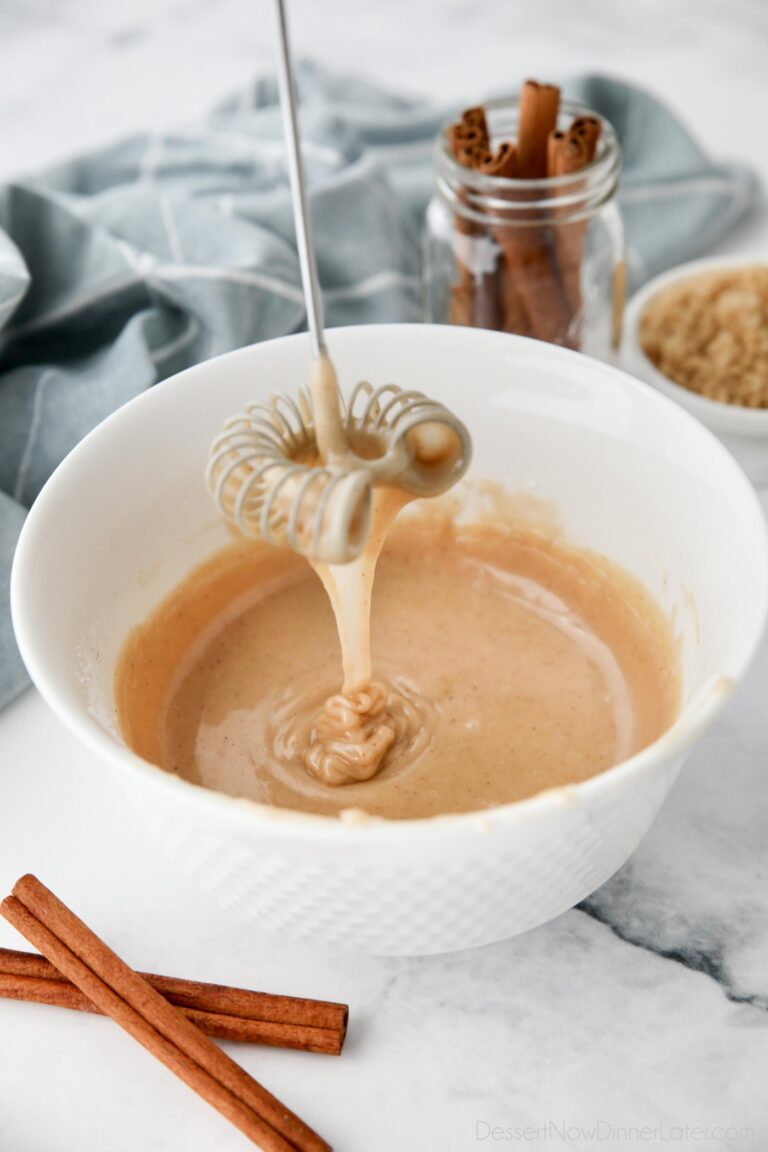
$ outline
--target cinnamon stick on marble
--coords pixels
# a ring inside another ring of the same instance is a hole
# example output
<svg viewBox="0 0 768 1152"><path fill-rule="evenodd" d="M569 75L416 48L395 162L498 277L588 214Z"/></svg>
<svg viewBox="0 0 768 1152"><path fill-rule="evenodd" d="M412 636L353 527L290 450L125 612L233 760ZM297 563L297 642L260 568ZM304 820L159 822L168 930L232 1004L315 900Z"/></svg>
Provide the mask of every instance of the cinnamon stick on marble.
<svg viewBox="0 0 768 1152"><path fill-rule="evenodd" d="M346 1005L263 993L232 987L143 973L144 979L167 1000L178 1007L202 1032L211 1037L334 1055L340 1054L346 1033L348 1010ZM43 956L0 948L0 997L52 1005L85 1012L100 1013L99 1009Z"/></svg>
<svg viewBox="0 0 768 1152"><path fill-rule="evenodd" d="M138 974L130 968L34 876L22 877L0 907L3 915L78 989L196 1092L266 1152L331 1152L328 1144L242 1069Z"/></svg>

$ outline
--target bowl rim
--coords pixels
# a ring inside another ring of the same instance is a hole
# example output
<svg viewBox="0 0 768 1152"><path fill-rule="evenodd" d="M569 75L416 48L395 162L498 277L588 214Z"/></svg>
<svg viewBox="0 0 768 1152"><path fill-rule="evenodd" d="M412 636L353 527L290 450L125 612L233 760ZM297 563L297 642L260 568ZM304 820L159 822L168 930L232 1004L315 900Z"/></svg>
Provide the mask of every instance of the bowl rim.
<svg viewBox="0 0 768 1152"><path fill-rule="evenodd" d="M683 406L709 427L721 433L758 438L768 435L768 409L752 409L745 406L714 400L684 387L659 370L644 352L639 340L639 327L642 314L650 300L660 291L670 285L712 271L758 266L768 267L768 257L740 255L730 256L710 256L680 264L654 277L635 292L626 307L621 352L622 367L630 374L637 376Z"/></svg>
<svg viewBox="0 0 768 1152"><path fill-rule="evenodd" d="M517 343L527 354L588 363L632 393L638 391L672 419L689 423L731 472L753 522L754 563L760 568L762 599L756 606L755 625L751 638L732 662L727 682L708 692L702 703L690 701L671 728L650 745L608 769L584 781L547 789L524 799L486 809L406 819L369 816L359 820L279 808L212 790L171 774L137 755L102 726L85 706L72 708L61 695L47 669L43 646L34 640L34 621L28 620L24 594L28 573L34 564L35 536L44 529L46 503L59 482L95 438L101 438L126 410L153 404L155 396L182 388L191 375L206 375L224 360L249 359L262 347L308 340L306 333L294 334L237 349L193 366L165 379L126 403L89 432L57 467L33 503L21 532L11 572L11 612L18 645L32 681L49 707L73 734L121 774L121 784L128 790L132 776L171 801L216 813L249 833L279 831L281 838L297 842L308 839L320 842L365 840L366 845L383 840L450 836L458 831L487 833L590 801L659 763L679 760L718 716L755 658L768 620L768 530L760 503L749 480L727 449L706 427L664 395L619 368L568 349L519 336L457 326L399 323L347 326L329 330L328 341L333 353L335 342L365 338L367 330L386 338L486 342Z"/></svg>

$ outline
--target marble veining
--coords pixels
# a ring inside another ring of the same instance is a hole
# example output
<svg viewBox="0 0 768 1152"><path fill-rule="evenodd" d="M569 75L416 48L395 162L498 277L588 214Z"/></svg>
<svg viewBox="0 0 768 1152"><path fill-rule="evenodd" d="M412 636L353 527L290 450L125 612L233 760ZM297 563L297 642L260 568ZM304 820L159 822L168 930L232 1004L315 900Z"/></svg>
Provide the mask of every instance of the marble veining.
<svg viewBox="0 0 768 1152"><path fill-rule="evenodd" d="M619 873L580 906L581 911L611 928L619 938L711 977L729 999L768 1012L768 842L768 793L765 788L765 771L768 755L764 709L759 705L760 689L764 693L768 675L768 652L764 646L748 683L724 718L695 751L646 840Z"/></svg>

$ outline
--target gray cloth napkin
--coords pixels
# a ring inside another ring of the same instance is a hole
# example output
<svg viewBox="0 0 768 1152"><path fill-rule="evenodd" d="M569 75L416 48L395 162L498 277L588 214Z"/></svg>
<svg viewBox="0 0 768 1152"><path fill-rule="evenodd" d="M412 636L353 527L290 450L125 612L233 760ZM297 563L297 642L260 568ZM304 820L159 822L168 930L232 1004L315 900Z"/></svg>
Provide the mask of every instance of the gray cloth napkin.
<svg viewBox="0 0 768 1152"><path fill-rule="evenodd" d="M275 83L263 78L242 98L220 109L202 127L131 138L0 189L0 707L13 698L28 682L12 636L7 599L11 558L24 515L54 468L88 431L120 405L172 372L239 346L298 331L305 321ZM440 123L455 111L428 106L354 80L304 65L299 77L303 132L327 325L420 320L420 231L432 184L432 141ZM605 115L616 126L624 152L622 199L634 283L706 249L749 209L758 195L755 180L745 168L711 163L672 114L648 94L612 79L586 77L565 85L566 91Z"/></svg>

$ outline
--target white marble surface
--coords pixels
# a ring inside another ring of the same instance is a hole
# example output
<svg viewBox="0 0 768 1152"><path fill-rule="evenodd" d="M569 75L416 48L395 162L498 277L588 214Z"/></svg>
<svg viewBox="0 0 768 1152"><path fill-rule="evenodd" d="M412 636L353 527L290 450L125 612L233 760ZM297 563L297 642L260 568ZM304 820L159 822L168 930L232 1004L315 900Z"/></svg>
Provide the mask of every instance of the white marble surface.
<svg viewBox="0 0 768 1152"><path fill-rule="evenodd" d="M0 716L0 891L27 869L47 880L136 965L205 978L350 1001L353 1025L343 1059L242 1048L236 1057L345 1152L463 1152L482 1147L597 1149L675 1148L727 1152L760 1152L768 1146L768 737L765 722L767 647L726 717L695 751L651 833L627 866L584 906L515 941L444 958L352 960L243 939L175 875L93 756L79 747L31 690ZM608 1L428 0L361 5L348 0L292 0L297 49L336 67L351 67L441 99L458 92L472 99L528 73L553 74L598 68L651 84L671 101L715 154L751 158L768 180L768 155L763 148L768 9L762 0L638 0L631 6ZM94 0L28 0L0 6L0 179L136 128L192 118L270 61L271 7L265 0L136 0L130 5L103 5ZM0 1152L157 1152L242 1149L247 1142L107 1022L34 1006L0 1003ZM725 250L768 251L768 223L758 216L722 245ZM0 923L0 945L19 946L10 928Z"/></svg>

